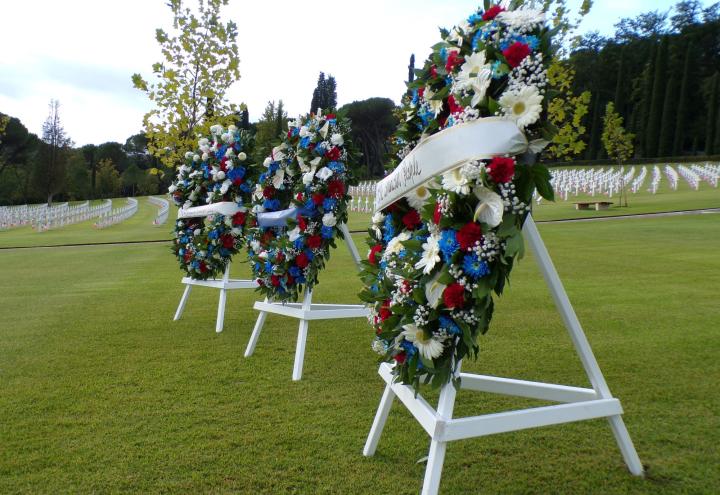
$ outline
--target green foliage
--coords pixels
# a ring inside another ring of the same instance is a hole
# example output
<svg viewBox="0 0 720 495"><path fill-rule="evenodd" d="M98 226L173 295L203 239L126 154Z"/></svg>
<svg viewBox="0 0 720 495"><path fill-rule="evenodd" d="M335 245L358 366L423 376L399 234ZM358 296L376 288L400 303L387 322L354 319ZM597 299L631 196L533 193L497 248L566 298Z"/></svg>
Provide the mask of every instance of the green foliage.
<svg viewBox="0 0 720 495"><path fill-rule="evenodd" d="M168 4L173 14L173 31L169 33L162 29L156 30L156 39L161 49L163 60L152 65L155 82L148 82L139 74L133 74L132 80L135 87L145 93L155 106L144 118L149 151L160 159L167 168L173 169L182 163L185 151L195 148L197 136L206 134L212 124L228 125L233 123L236 107L226 100L227 89L240 77L238 65L237 26L233 21L222 22L220 10L229 0L198 0L197 15L194 9L184 8L181 0L170 0Z"/></svg>
<svg viewBox="0 0 720 495"><path fill-rule="evenodd" d="M256 133L255 137L256 149L255 147L257 161L260 163L269 155L273 147L281 137L278 132L278 108L281 108L281 101L276 108L275 101L268 101L261 117L256 124ZM286 119L286 114L282 117Z"/></svg>
<svg viewBox="0 0 720 495"><path fill-rule="evenodd" d="M548 103L548 120L558 130L552 138L547 150L548 155L559 160L571 160L582 152L586 147L583 137L586 131L583 121L588 112L591 95L589 91L584 91L578 95L573 94L572 87L575 71L570 67L555 59L548 70L548 81L555 97Z"/></svg>
<svg viewBox="0 0 720 495"><path fill-rule="evenodd" d="M657 59L654 67L655 71L654 75L652 95L648 117L648 123L646 128L647 156L654 157L658 155L660 132L663 110L663 105L667 80L667 72L669 41L668 37L664 36L661 41L658 51Z"/></svg>
<svg viewBox="0 0 720 495"><path fill-rule="evenodd" d="M319 109L334 110L337 105L337 87L335 78L330 74L326 80L324 73L320 71L317 84L312 96L310 113L316 113Z"/></svg>
<svg viewBox="0 0 720 495"><path fill-rule="evenodd" d="M632 157L633 153L633 141L634 135L626 132L623 126L623 119L617 113L614 108L614 104L611 102L607 104L603 121L604 126L602 136L602 142L609 157L618 161L619 164Z"/></svg>
<svg viewBox="0 0 720 495"><path fill-rule="evenodd" d="M42 143L41 141L35 160L33 178L34 185L47 201L49 206L52 202L53 196L62 190L66 179L66 169L70 150L73 144L72 140L67 136L60 120L59 109L60 105L58 100L51 100L49 106L49 114L43 126Z"/></svg>
<svg viewBox="0 0 720 495"><path fill-rule="evenodd" d="M116 197L120 192L122 184L120 174L114 166L112 160L107 158L99 160L97 176L97 191L102 198Z"/></svg>
<svg viewBox="0 0 720 495"><path fill-rule="evenodd" d="M709 95L706 120L705 152L709 155L714 153L716 149L715 137L718 117L718 106L720 103L719 92L720 94L720 74L715 72L709 82Z"/></svg>

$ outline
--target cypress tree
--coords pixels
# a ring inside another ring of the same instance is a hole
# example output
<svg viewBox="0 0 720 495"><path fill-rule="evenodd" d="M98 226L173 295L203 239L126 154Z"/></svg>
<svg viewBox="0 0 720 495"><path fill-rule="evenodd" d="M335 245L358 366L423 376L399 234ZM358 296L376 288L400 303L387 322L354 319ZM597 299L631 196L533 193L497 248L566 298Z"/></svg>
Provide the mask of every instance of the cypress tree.
<svg viewBox="0 0 720 495"><path fill-rule="evenodd" d="M614 102L615 110L622 116L624 116L625 94L627 90L624 86L624 62L625 48L624 45L621 49L620 54L616 84Z"/></svg>
<svg viewBox="0 0 720 495"><path fill-rule="evenodd" d="M414 54L415 53L411 54L410 61L408 67L408 83L412 83L414 81L415 73L414 75L415 67L415 58Z"/></svg>
<svg viewBox="0 0 720 495"><path fill-rule="evenodd" d="M654 42L651 48L649 61L645 67L642 74L642 98L639 104L636 123L633 127L638 137L643 157L649 157L648 141L646 138L647 133L648 119L650 111L650 103L652 98L654 67L655 69L655 61L657 54L657 47Z"/></svg>
<svg viewBox="0 0 720 495"><path fill-rule="evenodd" d="M329 75L328 79L325 81L324 90L324 95L323 108L330 109L335 109L337 106L337 100L336 81L333 75Z"/></svg>
<svg viewBox="0 0 720 495"><path fill-rule="evenodd" d="M666 88L662 110L662 114L658 144L657 156L662 157L666 157L670 155L672 151L673 141L673 132L676 126L675 119L678 88L678 83L676 75L674 71L672 71L666 84Z"/></svg>
<svg viewBox="0 0 720 495"><path fill-rule="evenodd" d="M649 158L657 156L661 122L662 116L662 107L665 94L667 65L669 38L663 35L658 51L653 83L652 96L646 132L647 149Z"/></svg>
<svg viewBox="0 0 720 495"><path fill-rule="evenodd" d="M277 107L275 121L275 136L280 136L283 132L285 116L284 107L282 99L280 99Z"/></svg>
<svg viewBox="0 0 720 495"><path fill-rule="evenodd" d="M320 72L317 84L312 96L310 113L315 113L320 108L322 108L322 101L323 97L322 92L324 90L325 82L325 74L322 72Z"/></svg>
<svg viewBox="0 0 720 495"><path fill-rule="evenodd" d="M687 46L683 68L683 73L680 85L680 92L676 101L677 105L675 133L672 149L672 154L675 156L682 154L685 135L685 131L687 118L688 92L689 94L690 74L693 66L692 62L693 48L693 44L690 40Z"/></svg>
<svg viewBox="0 0 720 495"><path fill-rule="evenodd" d="M718 90L719 76L718 72L715 72L710 81L710 94L706 122L706 130L705 151L706 155L711 155L715 153L716 130L718 115L717 109L718 105Z"/></svg>

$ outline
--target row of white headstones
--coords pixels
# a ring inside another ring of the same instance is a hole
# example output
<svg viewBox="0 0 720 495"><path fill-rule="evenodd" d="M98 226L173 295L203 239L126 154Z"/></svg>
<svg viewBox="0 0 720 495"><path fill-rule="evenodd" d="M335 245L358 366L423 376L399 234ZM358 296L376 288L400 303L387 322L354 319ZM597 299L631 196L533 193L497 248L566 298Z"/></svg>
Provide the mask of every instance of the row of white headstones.
<svg viewBox="0 0 720 495"><path fill-rule="evenodd" d="M572 196L583 194L592 196L603 195L611 198L625 188L635 194L642 190L650 175L649 185L647 191L654 195L658 192L664 172L671 190L676 191L681 177L694 190L698 191L703 181L717 189L720 177L720 164L703 163L705 164L675 165L676 169L670 163L661 168L656 164L649 175L648 166L644 166L638 171L638 167L615 167L595 169L586 168L580 169L555 169L551 171L552 177L551 183L558 199L567 200ZM349 211L370 213L373 208L376 181L366 181L350 188L349 192L352 197L349 204ZM542 198L536 193L533 197L539 205Z"/></svg>
<svg viewBox="0 0 720 495"><path fill-rule="evenodd" d="M67 202L50 206L46 204L39 204L8 206L0 207L0 230L28 226L39 232L65 227L70 225L95 219L93 226L100 229L123 222L137 213L138 209L138 201L134 198L127 198L127 204L115 209L112 208L112 200L108 199L97 205L90 205L89 201L69 206ZM167 221L170 205L167 199L154 197L150 197L149 202L159 208L158 213L153 221L153 225L162 225Z"/></svg>

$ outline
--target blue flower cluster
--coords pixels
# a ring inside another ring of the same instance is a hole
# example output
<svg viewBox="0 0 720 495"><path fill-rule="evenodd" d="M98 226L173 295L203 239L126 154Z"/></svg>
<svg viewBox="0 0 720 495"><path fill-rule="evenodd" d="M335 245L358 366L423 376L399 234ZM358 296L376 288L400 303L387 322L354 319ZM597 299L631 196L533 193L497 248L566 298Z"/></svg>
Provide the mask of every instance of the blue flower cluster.
<svg viewBox="0 0 720 495"><path fill-rule="evenodd" d="M451 258L460 247L456 237L456 231L453 229L447 229L442 231L440 236L439 245L441 252L446 263L450 263Z"/></svg>
<svg viewBox="0 0 720 495"><path fill-rule="evenodd" d="M467 275L476 280L489 274L490 270L488 263L485 261L480 259L478 255L474 253L464 255L463 262L463 269Z"/></svg>

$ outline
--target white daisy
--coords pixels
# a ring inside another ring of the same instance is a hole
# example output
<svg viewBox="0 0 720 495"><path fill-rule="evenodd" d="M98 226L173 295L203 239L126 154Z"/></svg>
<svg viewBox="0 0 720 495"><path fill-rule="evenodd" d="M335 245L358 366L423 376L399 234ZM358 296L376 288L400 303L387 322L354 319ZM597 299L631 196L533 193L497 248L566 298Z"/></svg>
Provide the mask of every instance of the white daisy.
<svg viewBox="0 0 720 495"><path fill-rule="evenodd" d="M492 228L500 224L502 220L504 208L504 204L501 196L486 187L480 186L475 188L473 192L481 202L476 206L473 221L479 221L488 225Z"/></svg>
<svg viewBox="0 0 720 495"><path fill-rule="evenodd" d="M428 188L429 184L423 184L418 187L407 194L406 198L411 207L419 211L420 211L430 198L430 192Z"/></svg>
<svg viewBox="0 0 720 495"><path fill-rule="evenodd" d="M460 168L458 167L442 175L442 187L446 190L465 195L469 194L469 187L467 179L462 173Z"/></svg>
<svg viewBox="0 0 720 495"><path fill-rule="evenodd" d="M542 103L543 97L539 94L538 89L534 86L527 86L517 91L506 91L499 100L499 103L502 107L504 115L517 122L518 127L522 129L536 122L539 118L542 111Z"/></svg>
<svg viewBox="0 0 720 495"><path fill-rule="evenodd" d="M443 352L443 346L442 342L432 337L426 338L424 330L412 324L403 325L403 331L401 335L408 341L413 343L413 345L417 348L420 355L428 359L438 358Z"/></svg>
<svg viewBox="0 0 720 495"><path fill-rule="evenodd" d="M432 235L428 237L426 242L422 244L423 251L421 259L415 265L415 269L423 269L423 273L428 274L432 271L436 263L440 262L440 256L439 237L435 235Z"/></svg>

